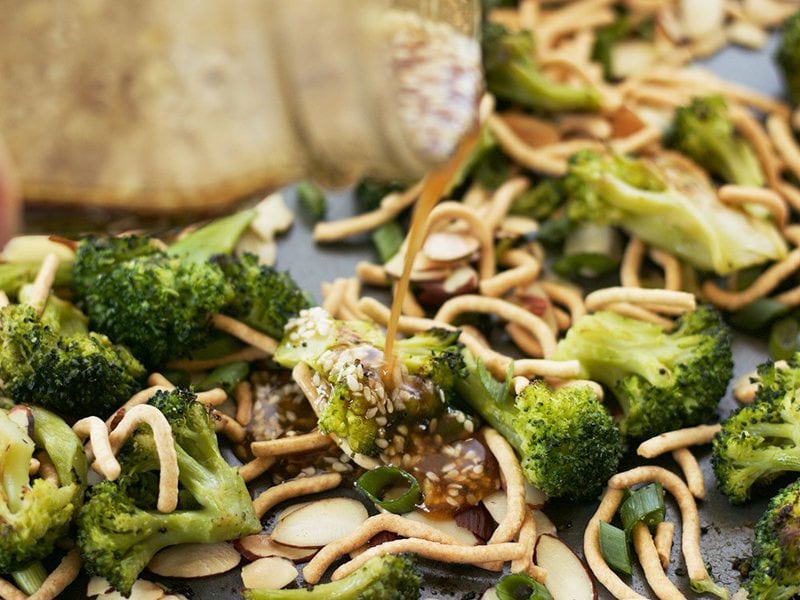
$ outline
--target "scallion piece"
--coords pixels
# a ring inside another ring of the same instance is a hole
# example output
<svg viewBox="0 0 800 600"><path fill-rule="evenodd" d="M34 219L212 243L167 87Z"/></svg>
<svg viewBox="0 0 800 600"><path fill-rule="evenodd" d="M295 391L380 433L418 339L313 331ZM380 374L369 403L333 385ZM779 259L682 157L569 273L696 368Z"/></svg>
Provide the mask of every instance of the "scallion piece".
<svg viewBox="0 0 800 600"><path fill-rule="evenodd" d="M389 221L380 227L374 230L372 234L372 240L380 259L381 263L385 264L397 253L402 245L405 236L402 227L395 221Z"/></svg>
<svg viewBox="0 0 800 600"><path fill-rule="evenodd" d="M512 574L506 575L499 580L495 587L496 594L499 600L551 600L552 597L546 588L540 583L533 579L530 575L523 573Z"/></svg>
<svg viewBox="0 0 800 600"><path fill-rule="evenodd" d="M600 547L603 557L608 565L617 572L627 575L632 575L632 567L629 544L624 531L604 521L600 521L599 535L600 539Z"/></svg>
<svg viewBox="0 0 800 600"><path fill-rule="evenodd" d="M652 530L665 518L665 507L663 489L661 483L653 483L632 491L629 497L622 505L619 512L626 535L630 536L633 526L640 521L645 523Z"/></svg>
<svg viewBox="0 0 800 600"><path fill-rule="evenodd" d="M245 361L237 361L216 368L212 371L202 380L196 384L195 391L205 391L219 387L230 393L236 385L245 379L250 374L250 364Z"/></svg>
<svg viewBox="0 0 800 600"><path fill-rule="evenodd" d="M769 341L769 351L773 360L785 360L791 358L797 350L800 339L800 325L794 318L786 318L778 321L772 326Z"/></svg>
<svg viewBox="0 0 800 600"><path fill-rule="evenodd" d="M731 323L736 329L753 334L761 334L769 324L786 315L790 309L784 304L768 298L762 298L751 303L731 315Z"/></svg>
<svg viewBox="0 0 800 600"><path fill-rule="evenodd" d="M355 483L356 488L363 493L378 507L396 514L401 514L411 512L423 497L417 481L411 474L399 468L391 466L380 466L364 473ZM397 498L389 499L384 499L383 495L387 490L401 486L409 488Z"/></svg>
<svg viewBox="0 0 800 600"><path fill-rule="evenodd" d="M313 221L322 220L325 216L327 209L327 202L325 194L316 184L309 180L302 180L297 184L296 191L298 200L301 207Z"/></svg>

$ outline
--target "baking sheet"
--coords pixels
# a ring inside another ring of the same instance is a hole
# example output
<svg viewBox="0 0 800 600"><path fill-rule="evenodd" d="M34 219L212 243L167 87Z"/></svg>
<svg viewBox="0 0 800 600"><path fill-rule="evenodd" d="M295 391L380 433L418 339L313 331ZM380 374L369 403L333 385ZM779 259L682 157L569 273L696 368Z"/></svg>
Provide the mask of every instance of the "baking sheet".
<svg viewBox="0 0 800 600"><path fill-rule="evenodd" d="M748 556L753 526L767 504L766 498L743 507L733 507L714 487L707 447L697 453L706 478L709 493L700 508L702 533L701 542L705 558L716 580L733 592L740 586L740 575L736 567ZM358 260L375 259L368 235L334 245L316 246L311 237L311 225L303 220L293 191L290 187L285 193L286 201L299 217L293 228L279 243L278 267L289 270L299 284L319 297L320 283L341 276L352 276ZM771 95L780 94L780 83L771 59L775 44L774 37L766 49L758 53L731 46L708 61L708 66L720 75ZM496 580L497 575L469 566L450 567L422 562L425 584L422 598L476 599ZM561 537L582 557L582 531L596 508L596 503L574 504L554 500L544 510L557 526ZM197 599L215 599L239 597L242 584L237 570L230 574L195 581L162 580L172 589ZM753 369L766 355L763 341L736 335L734 342L736 377ZM678 542L673 548L668 575L688 597L698 597L690 591ZM349 192L342 192L329 195L329 220L352 215L357 210ZM63 598L85 598L86 579L82 577L63 594ZM637 571L632 579L632 587L646 597L654 597L643 582L641 571ZM672 501L668 502L668 518L676 524L676 540L680 539L680 518ZM728 414L736 405L729 393L721 403L721 414ZM676 465L668 458L657 463L676 470ZM601 587L599 598L612 598Z"/></svg>

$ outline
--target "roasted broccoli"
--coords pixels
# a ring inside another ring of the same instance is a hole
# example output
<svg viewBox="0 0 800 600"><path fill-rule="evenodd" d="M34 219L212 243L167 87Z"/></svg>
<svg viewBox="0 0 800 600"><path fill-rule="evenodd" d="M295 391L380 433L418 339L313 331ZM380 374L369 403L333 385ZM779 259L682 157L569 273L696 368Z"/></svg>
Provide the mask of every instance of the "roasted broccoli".
<svg viewBox="0 0 800 600"><path fill-rule="evenodd" d="M441 416L453 398L453 386L463 369L458 333L453 331L433 330L395 341L398 372L393 375L397 384L390 387L384 385L384 333L373 324L363 321L335 321L322 308L313 308L303 312L287 326L286 334L272 358L281 365L291 368L302 361L314 370L314 383L324 400L320 405L319 426L322 431L334 434L356 453L376 455L388 445L386 441L393 438L394 428L401 425L424 425L426 419Z"/></svg>
<svg viewBox="0 0 800 600"><path fill-rule="evenodd" d="M78 244L74 263L72 267L71 283L74 290L79 297L86 297L90 295L98 280L109 273L119 264L142 257L160 254L160 250L153 238L134 236L117 237L87 238Z"/></svg>
<svg viewBox="0 0 800 600"><path fill-rule="evenodd" d="M580 318L559 343L553 357L557 360L577 359L581 364L582 376L600 382L612 391L624 413L620 425L622 433L633 438L646 438L666 431L703 423L713 415L732 375L733 366L729 334L719 314L711 307L702 306L680 318L674 331L667 333L659 326L611 312L602 311Z"/></svg>
<svg viewBox="0 0 800 600"><path fill-rule="evenodd" d="M800 104L800 11L784 22L782 36L775 57L776 62L782 74L788 96L793 104Z"/></svg>
<svg viewBox="0 0 800 600"><path fill-rule="evenodd" d="M506 386L498 386L481 364L465 352L469 375L456 381L456 390L482 418L503 435L519 454L526 479L551 497L566 497L577 500L590 498L596 495L615 472L622 453L623 444L619 429L594 392L589 387L577 386L553 390L543 381L533 382L513 399Z"/></svg>
<svg viewBox="0 0 800 600"><path fill-rule="evenodd" d="M288 273L278 271L268 266L259 265L256 257L249 253L239 258L221 255L211 261L220 266L227 280L235 290L234 299L222 311L275 338L281 338L287 322L312 304L308 294L299 288Z"/></svg>
<svg viewBox="0 0 800 600"><path fill-rule="evenodd" d="M151 431L144 426L125 444L119 458L123 474L114 482L103 482L91 488L86 503L78 515L78 546L87 571L106 578L120 593L128 593L137 577L156 552L167 546L185 543L210 543L235 539L261 531L261 525L254 511L247 487L235 468L228 465L220 454L214 428L206 408L188 391L178 389L168 392L160 392L149 402L164 414L171 427L178 458L181 504L175 512L166 514L155 511L153 487L146 485L148 475L159 468Z"/></svg>
<svg viewBox="0 0 800 600"><path fill-rule="evenodd" d="M144 368L125 347L112 344L106 336L95 333L84 333L79 330L80 318L52 297L48 303L42 318L38 317L32 308L25 305L12 305L0 310L0 378L3 382L5 393L18 403L37 404L74 417L108 414L143 387L145 373ZM65 329L69 334L63 336L57 326L65 320L70 324Z"/></svg>
<svg viewBox="0 0 800 600"><path fill-rule="evenodd" d="M772 500L756 526L753 544L753 558L745 586L750 598L762 600L791 600L800 596L800 480L780 491Z"/></svg>
<svg viewBox="0 0 800 600"><path fill-rule="evenodd" d="M276 590L258 589L245 590L244 595L247 600L418 600L420 596L420 577L416 569L413 555L388 555L370 559L359 569L348 576L340 580L303 589Z"/></svg>
<svg viewBox="0 0 800 600"><path fill-rule="evenodd" d="M754 403L741 408L726 420L713 442L712 461L719 489L734 503L741 503L748 499L754 486L769 483L784 473L800 471L800 353L789 360L787 368L780 368L772 363L763 364L758 369L760 384Z"/></svg>
<svg viewBox="0 0 800 600"><path fill-rule="evenodd" d="M530 32L524 31L511 33L498 23L486 23L483 29L482 46L484 70L488 90L497 97L533 110L556 111L596 111L600 109L602 102L600 93L595 87L560 84L547 78L533 62L534 50L534 40Z"/></svg>
<svg viewBox="0 0 800 600"><path fill-rule="evenodd" d="M692 163L679 155L666 154L656 159L637 159L591 151L583 151L573 156L564 185L568 198L568 214L571 219L619 226L649 244L670 252L697 268L722 274L783 258L787 251L786 243L774 224L723 204L719 200L707 177Z"/></svg>
<svg viewBox="0 0 800 600"><path fill-rule="evenodd" d="M0 573L15 573L52 554L55 542L66 535L74 514L81 505L87 479L87 463L81 440L63 420L46 410L38 407L21 407L12 409L16 416L0 409L0 435L3 450L0 454L1 473L3 494L0 500ZM44 478L30 478L29 469L35 449L44 450L53 464L59 477L58 485Z"/></svg>
<svg viewBox="0 0 800 600"><path fill-rule="evenodd" d="M679 151L688 156L705 169L726 182L746 186L761 187L764 183L764 175L756 155L749 143L740 136L729 116L727 103L721 95L696 98L689 104L677 109L674 118L665 138L666 145Z"/></svg>

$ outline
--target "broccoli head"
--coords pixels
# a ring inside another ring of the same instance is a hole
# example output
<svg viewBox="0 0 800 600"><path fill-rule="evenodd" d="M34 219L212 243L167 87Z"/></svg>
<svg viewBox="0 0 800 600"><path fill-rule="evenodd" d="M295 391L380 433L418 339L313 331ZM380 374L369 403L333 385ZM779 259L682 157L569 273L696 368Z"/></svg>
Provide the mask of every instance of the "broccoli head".
<svg viewBox="0 0 800 600"><path fill-rule="evenodd" d="M6 393L18 403L36 404L76 417L109 413L142 387L145 374L144 368L124 347L112 344L104 335L93 333L73 333L63 337L55 327L56 317L48 317L48 308L41 320L29 306L15 305L0 310L0 374ZM49 308L53 301L52 297L48 302Z"/></svg>
<svg viewBox="0 0 800 600"><path fill-rule="evenodd" d="M122 237L104 237L100 238L90 237L83 240L77 247L75 260L72 269L72 286L78 296L83 297L89 295L94 285L98 279L112 270L117 264L140 257L158 254L159 249L154 240L148 237L132 236Z"/></svg>
<svg viewBox="0 0 800 600"><path fill-rule="evenodd" d="M526 479L551 497L566 497L577 500L590 498L596 495L615 472L622 453L623 441L617 425L591 388L584 386L567 387L554 390L542 381L534 381L513 399L505 386L486 385L487 374L480 364L465 352L469 374L457 382L456 389L469 404L517 450Z"/></svg>
<svg viewBox="0 0 800 600"><path fill-rule="evenodd" d="M196 400L193 393L178 389L168 392L160 392L149 402L164 414L172 429L178 459L180 488L182 501L177 510L169 514L160 513L147 504L156 501L152 486L141 483L155 480L146 476L159 467L151 432L144 425L120 452L121 476L115 482L103 482L93 487L78 517L78 544L87 572L107 578L120 593L128 593L135 580L156 552L165 547L185 543L212 543L235 539L261 531L261 524L253 509L249 492L237 470L226 463L220 453L213 425L206 408Z"/></svg>
<svg viewBox="0 0 800 600"><path fill-rule="evenodd" d="M734 503L741 503L748 499L754 486L769 483L784 473L800 471L800 355L796 354L789 362L787 368L778 368L772 363L761 365L757 371L762 384L756 395L754 403L741 408L722 423L722 428L713 441L712 461L719 489Z"/></svg>
<svg viewBox="0 0 800 600"><path fill-rule="evenodd" d="M222 311L275 338L281 338L287 322L302 310L311 307L310 297L296 285L288 273L278 271L268 266L259 265L256 257L250 253L238 258L222 255L217 256L213 260L222 270L226 278L235 290L235 300Z"/></svg>
<svg viewBox="0 0 800 600"><path fill-rule="evenodd" d="M761 600L791 600L800 596L800 480L780 491L772 500L756 526L753 544L753 559L745 587L750 598L757 598Z"/></svg>
<svg viewBox="0 0 800 600"><path fill-rule="evenodd" d="M113 248L138 238L114 238L114 242L89 240L81 242L75 264L75 288L89 317L91 328L109 336L114 342L124 344L148 367L155 367L170 358L186 356L190 350L200 347L209 340L210 332L209 322L211 314L219 311L234 299L234 290L218 266L207 262L198 263L171 257L159 250L150 250L150 245L141 240L127 243L141 252L131 257L105 249L106 244ZM89 281L85 287L80 281ZM91 250L95 245L101 249Z"/></svg>
<svg viewBox="0 0 800 600"><path fill-rule="evenodd" d="M384 353L385 335L374 324L363 321L341 321L333 319L321 307L303 311L287 325L286 334L273 357L280 365L292 368L302 361L314 370L313 382L319 393L319 427L324 432L333 434L346 443L354 453L376 455L386 448L396 428L402 425L417 426L449 410L449 402L454 399L453 387L463 368L457 332L436 329L399 340L395 344L397 370L390 385L386 385Z"/></svg>
<svg viewBox="0 0 800 600"><path fill-rule="evenodd" d="M564 186L568 199L568 214L571 219L619 226L651 245L672 253L697 268L722 274L783 258L787 251L786 243L773 223L725 205L720 201L706 175L692 163L680 155L666 154L656 159L637 159L591 151L581 151L572 157Z"/></svg>
<svg viewBox="0 0 800 600"><path fill-rule="evenodd" d="M0 455L2 486L0 501L0 572L7 573L18 571L47 556L53 551L55 542L66 535L74 514L80 506L86 485L87 463L81 441L68 425L58 417L42 408L26 407L21 412L31 411L33 425L32 436L5 410L0 410L0 435L3 451ZM40 478L31 479L29 475L30 461L36 448L45 450L53 463L59 476L59 484Z"/></svg>
<svg viewBox="0 0 800 600"><path fill-rule="evenodd" d="M688 156L711 173L730 183L747 186L761 187L764 183L764 176L757 157L751 146L738 133L729 115L727 103L722 96L715 95L694 99L689 105L678 108L665 140L666 144Z"/></svg>
<svg viewBox="0 0 800 600"><path fill-rule="evenodd" d="M784 21L782 36L775 57L776 62L782 74L788 96L793 104L800 104L800 11Z"/></svg>
<svg viewBox="0 0 800 600"><path fill-rule="evenodd" d="M244 591L245 600L418 600L420 596L420 576L416 569L413 555L388 555L373 558L365 563L362 567L348 576L340 580L303 589L278 590L252 589Z"/></svg>
<svg viewBox="0 0 800 600"><path fill-rule="evenodd" d="M497 97L533 110L556 111L596 111L600 109L602 102L600 93L595 87L566 85L555 82L546 77L533 62L534 50L534 40L530 32L524 31L511 33L498 23L486 23L483 29L482 46L484 70L488 90Z"/></svg>
<svg viewBox="0 0 800 600"><path fill-rule="evenodd" d="M582 317L569 330L565 338L560 341L553 358L557 360L575 359L580 362L583 376L601 383L612 391L624 413L620 425L623 433L633 438L650 437L666 431L703 423L713 415L732 375L733 366L729 334L719 314L711 307L703 306L680 317L674 331L667 333L659 326L611 312L603 311Z"/></svg>

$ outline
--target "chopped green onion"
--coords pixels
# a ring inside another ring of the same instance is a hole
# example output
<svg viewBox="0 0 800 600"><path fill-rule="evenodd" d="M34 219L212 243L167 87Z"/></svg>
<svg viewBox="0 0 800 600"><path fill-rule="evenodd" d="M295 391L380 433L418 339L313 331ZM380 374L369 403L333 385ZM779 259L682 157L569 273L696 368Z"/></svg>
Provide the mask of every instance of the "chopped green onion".
<svg viewBox="0 0 800 600"><path fill-rule="evenodd" d="M250 374L250 366L248 362L244 361L236 361L216 368L195 386L196 391L205 391L219 387L223 388L226 392L230 393L236 385L245 379Z"/></svg>
<svg viewBox="0 0 800 600"><path fill-rule="evenodd" d="M41 562L36 562L21 570L13 572L12 576L18 588L28 595L32 595L41 588L48 575L48 573Z"/></svg>
<svg viewBox="0 0 800 600"><path fill-rule="evenodd" d="M412 511L422 498L422 494L417 481L412 475L399 468L391 466L380 466L364 473L355 483L356 488L363 493L378 507L396 514L402 514ZM387 490L401 486L407 488L406 492L396 498L384 500L383 495Z"/></svg>
<svg viewBox="0 0 800 600"><path fill-rule="evenodd" d="M395 221L390 221L373 231L372 236L372 240L381 261L384 264L396 255L402 245L405 236L402 227Z"/></svg>
<svg viewBox="0 0 800 600"><path fill-rule="evenodd" d="M617 269L621 259L621 243L620 234L612 227L605 225L598 225L590 223L581 223L568 233L564 244L563 256L552 265L555 272L565 277L581 276L586 277L597 277L608 273Z"/></svg>
<svg viewBox="0 0 800 600"><path fill-rule="evenodd" d="M778 321L772 326L769 341L769 351L773 360L785 360L791 358L797 350L800 343L800 325L794 318L786 318Z"/></svg>
<svg viewBox="0 0 800 600"><path fill-rule="evenodd" d="M629 536L635 524L642 521L653 531L657 524L664 520L665 508L663 488L660 483L652 483L632 491L629 497L622 505L619 512L625 532Z"/></svg>
<svg viewBox="0 0 800 600"><path fill-rule="evenodd" d="M299 204L309 217L314 221L322 220L325 216L327 209L327 202L326 197L322 190L313 182L309 180L303 180L297 184L296 192Z"/></svg>
<svg viewBox="0 0 800 600"><path fill-rule="evenodd" d="M600 521L599 535L601 552L607 564L616 571L623 574L628 575L632 575L632 567L629 544L624 531L604 521Z"/></svg>
<svg viewBox="0 0 800 600"><path fill-rule="evenodd" d="M495 587L496 594L499 600L551 600L552 597L545 586L535 580L529 575L525 573L518 573L506 575L499 580Z"/></svg>
<svg viewBox="0 0 800 600"><path fill-rule="evenodd" d="M768 298L762 298L745 306L731 315L731 323L736 329L753 334L761 334L769 324L788 313L790 309L784 304Z"/></svg>

